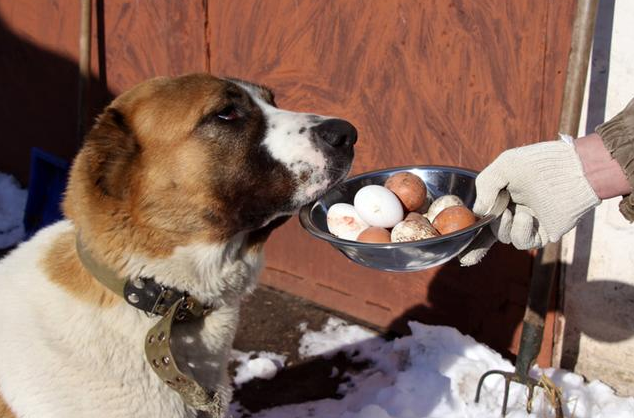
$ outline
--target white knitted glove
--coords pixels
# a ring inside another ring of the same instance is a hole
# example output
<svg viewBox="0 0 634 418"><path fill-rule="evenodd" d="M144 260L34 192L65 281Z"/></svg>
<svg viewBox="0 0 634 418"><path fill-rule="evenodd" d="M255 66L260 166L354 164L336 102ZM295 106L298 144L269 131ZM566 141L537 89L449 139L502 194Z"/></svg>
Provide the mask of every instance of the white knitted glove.
<svg viewBox="0 0 634 418"><path fill-rule="evenodd" d="M461 256L460 260L463 265L472 265L480 261L496 238L506 244L512 243L515 247L522 250L544 246L548 243L557 241L577 224L582 215L600 203L599 199L585 177L581 162L572 144L561 140L544 142L508 150L504 152L476 177L476 189L477 195L473 210L478 215L484 214L493 204L500 190L506 188L510 194L512 202L500 217L491 224L493 235L488 239L480 239L480 246Z"/></svg>

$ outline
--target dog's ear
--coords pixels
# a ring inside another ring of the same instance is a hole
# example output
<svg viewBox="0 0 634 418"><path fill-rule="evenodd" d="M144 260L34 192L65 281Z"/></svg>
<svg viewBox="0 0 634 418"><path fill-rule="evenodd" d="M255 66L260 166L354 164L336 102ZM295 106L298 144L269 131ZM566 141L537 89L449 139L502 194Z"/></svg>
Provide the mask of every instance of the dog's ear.
<svg viewBox="0 0 634 418"><path fill-rule="evenodd" d="M100 115L93 127L86 137L84 147L88 155L88 175L92 184L96 187L105 195L119 199L124 197L130 186L132 167L140 153L140 147L133 131L122 113L114 107L108 107L104 113Z"/></svg>

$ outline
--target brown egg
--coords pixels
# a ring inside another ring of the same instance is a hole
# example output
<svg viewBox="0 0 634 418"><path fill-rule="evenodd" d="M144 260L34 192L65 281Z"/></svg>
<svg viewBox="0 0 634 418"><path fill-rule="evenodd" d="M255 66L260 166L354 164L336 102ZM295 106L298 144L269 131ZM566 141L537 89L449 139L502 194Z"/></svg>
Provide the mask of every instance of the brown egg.
<svg viewBox="0 0 634 418"><path fill-rule="evenodd" d="M414 174L407 172L403 172L392 175L385 183L385 187L392 191L399 199L407 211L415 211L424 205L427 197L427 189L425 184L422 179Z"/></svg>
<svg viewBox="0 0 634 418"><path fill-rule="evenodd" d="M426 216L432 223L435 218L440 212L449 207L454 206L464 206L462 199L455 195L444 195L439 197L431 203L428 209Z"/></svg>
<svg viewBox="0 0 634 418"><path fill-rule="evenodd" d="M391 237L390 233L387 229L379 227L369 227L361 232L357 237L357 241L369 243L391 243Z"/></svg>
<svg viewBox="0 0 634 418"><path fill-rule="evenodd" d="M460 230L469 226L476 222L476 218L472 211L463 206L451 206L441 211L435 218L432 224L435 229L442 235L448 234Z"/></svg>
<svg viewBox="0 0 634 418"><path fill-rule="evenodd" d="M426 221L428 222L426 218L421 214L418 212L411 212L409 213L408 213L404 220L410 220L419 221L423 222Z"/></svg>

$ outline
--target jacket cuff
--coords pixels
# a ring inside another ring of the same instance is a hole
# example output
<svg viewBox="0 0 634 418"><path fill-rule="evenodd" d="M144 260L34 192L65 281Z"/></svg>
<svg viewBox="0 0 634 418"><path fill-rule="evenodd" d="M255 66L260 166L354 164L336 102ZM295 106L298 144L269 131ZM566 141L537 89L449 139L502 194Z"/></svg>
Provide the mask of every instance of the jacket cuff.
<svg viewBox="0 0 634 418"><path fill-rule="evenodd" d="M626 176L634 191L634 98L626 108L610 120L598 126L595 131L601 137L606 148L614 159L618 162ZM624 197L619 206L622 214L629 222L634 222L634 197L630 194Z"/></svg>

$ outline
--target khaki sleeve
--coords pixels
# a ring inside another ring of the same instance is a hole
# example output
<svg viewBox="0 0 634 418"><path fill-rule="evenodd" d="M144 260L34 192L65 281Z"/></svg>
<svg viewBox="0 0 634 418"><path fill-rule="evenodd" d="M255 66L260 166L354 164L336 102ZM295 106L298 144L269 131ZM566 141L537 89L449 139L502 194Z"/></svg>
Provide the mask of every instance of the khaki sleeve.
<svg viewBox="0 0 634 418"><path fill-rule="evenodd" d="M634 191L634 100L633 98L624 110L610 120L598 126L595 131L603 140L605 146L612 156L620 165ZM634 194L629 194L624 197L619 206L622 214L629 222L634 222Z"/></svg>

